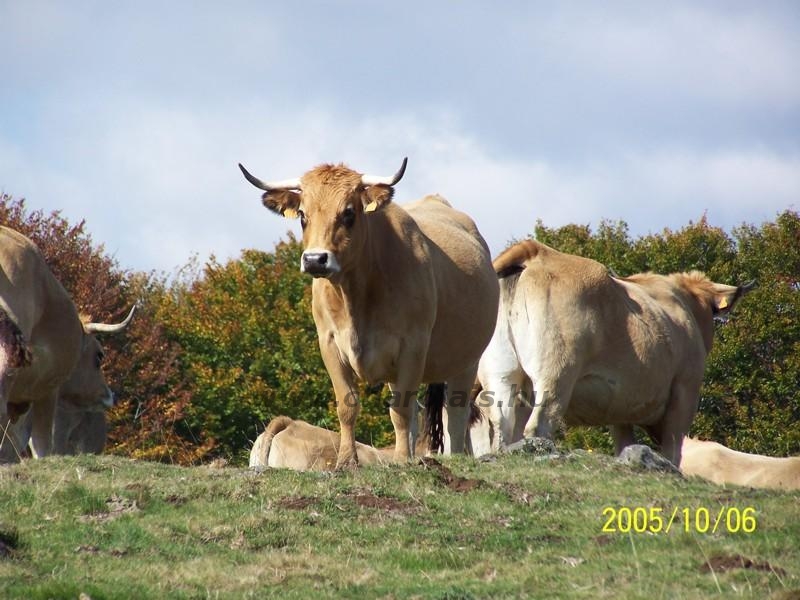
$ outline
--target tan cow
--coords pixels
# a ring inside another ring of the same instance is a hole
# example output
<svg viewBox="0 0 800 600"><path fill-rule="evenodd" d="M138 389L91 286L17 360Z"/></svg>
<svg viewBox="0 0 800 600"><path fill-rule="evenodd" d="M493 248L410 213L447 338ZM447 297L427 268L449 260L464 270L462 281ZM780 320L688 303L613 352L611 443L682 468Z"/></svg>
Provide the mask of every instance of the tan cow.
<svg viewBox="0 0 800 600"><path fill-rule="evenodd" d="M720 485L729 484L759 488L765 488L787 490L800 490L800 457L777 458L735 451L719 443L686 437L683 442L680 470L686 475L699 477Z"/></svg>
<svg viewBox="0 0 800 600"><path fill-rule="evenodd" d="M94 334L100 332L114 333L126 327L133 315L133 309L124 322L114 325L82 322L69 295L47 266L37 247L27 238L14 230L0 226L0 324L0 356L0 453L0 461L14 461L21 455L25 444L17 439L10 424L14 422L30 408L31 430L31 445L34 456L44 456L52 452L54 415L58 396L84 406L100 404L113 405L113 395L106 383L101 370L103 351Z"/></svg>
<svg viewBox="0 0 800 600"><path fill-rule="evenodd" d="M334 387L342 438L336 466L340 468L357 464L354 426L359 408L356 381L388 382L392 393L390 412L396 435L395 459L405 462L412 454L416 438L416 396L419 383L447 382L447 452L464 452L468 418L468 400L481 354L492 334L497 311L498 285L492 268L488 248L472 220L438 196L428 196L403 208L390 201L406 166L406 160L393 178L362 175L342 165L320 165L297 179L265 184L240 167L250 183L265 191L263 202L268 209L288 217L299 216L303 230L301 270L313 276L312 306L322 357Z"/></svg>
<svg viewBox="0 0 800 600"><path fill-rule="evenodd" d="M339 450L340 437L338 433L281 415L273 419L258 437L251 450L249 463L250 467L286 468L299 471L318 471L331 470L335 467ZM356 449L359 465L384 464L393 460L393 449L380 450L368 445L356 441Z"/></svg>
<svg viewBox="0 0 800 600"><path fill-rule="evenodd" d="M258 467L287 468L300 471L313 470L330 470L335 467L340 441L340 437L338 433L285 416L279 416L274 418L257 438L250 452L250 467ZM394 448L377 448L356 441L356 448L359 464L383 464L394 461ZM485 420L476 405L470 404L469 425L472 432L479 421ZM415 453L424 453L429 443L427 431L417 439ZM427 419L427 414L422 414L417 417L421 420Z"/></svg>
<svg viewBox="0 0 800 600"><path fill-rule="evenodd" d="M611 426L617 453L633 442L633 425L642 426L662 448L662 454L676 465L680 463L681 443L696 413L706 357L712 346L715 316L728 312L748 288L714 283L698 272L667 275L641 274L625 278L612 277L605 266L592 260L562 253L534 241L524 241L509 248L493 262L501 281L501 301L495 334L482 358L478 376L484 390L477 403L489 407L495 433L495 449L513 435L516 407L528 380L533 382L535 403L524 430L525 435L548 437L557 423Z"/></svg>

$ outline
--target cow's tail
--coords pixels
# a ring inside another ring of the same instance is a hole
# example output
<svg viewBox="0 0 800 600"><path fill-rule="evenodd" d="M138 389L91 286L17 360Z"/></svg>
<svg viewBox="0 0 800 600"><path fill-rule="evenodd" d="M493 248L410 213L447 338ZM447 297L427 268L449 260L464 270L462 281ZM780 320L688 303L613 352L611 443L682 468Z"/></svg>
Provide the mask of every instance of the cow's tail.
<svg viewBox="0 0 800 600"><path fill-rule="evenodd" d="M272 441L276 435L286 429L294 422L292 418L285 416L280 416L271 420L263 433L259 435L251 450L249 465L251 467L267 467L269 464L269 454Z"/></svg>
<svg viewBox="0 0 800 600"><path fill-rule="evenodd" d="M493 267L495 271L500 279L511 276L520 272L525 269L529 261L535 260L546 247L533 240L525 240L515 244L504 251L493 261Z"/></svg>
<svg viewBox="0 0 800 600"><path fill-rule="evenodd" d="M426 419L426 432L429 439L429 451L433 453L444 452L444 442L443 419L442 414L444 409L445 399L445 383L434 383L427 386L425 399Z"/></svg>
<svg viewBox="0 0 800 600"><path fill-rule="evenodd" d="M469 407L470 411L468 424L470 428L475 425L483 421L484 416L477 404L477 398L483 390L483 388L479 380L476 379L473 389L469 399Z"/></svg>

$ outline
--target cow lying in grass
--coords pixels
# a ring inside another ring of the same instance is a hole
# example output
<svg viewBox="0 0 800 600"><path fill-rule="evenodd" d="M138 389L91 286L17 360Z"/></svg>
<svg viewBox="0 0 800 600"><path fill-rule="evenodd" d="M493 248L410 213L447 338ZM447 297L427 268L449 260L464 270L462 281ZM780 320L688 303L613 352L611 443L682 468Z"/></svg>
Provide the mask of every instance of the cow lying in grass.
<svg viewBox="0 0 800 600"><path fill-rule="evenodd" d="M680 469L685 475L696 476L720 485L729 484L759 488L790 490L800 490L800 457L779 458L745 453L733 450L721 444L710 441L703 441L688 437L684 438Z"/></svg>
<svg viewBox="0 0 800 600"><path fill-rule="evenodd" d="M498 449L514 435L516 410L521 396L533 387L533 410L524 427L524 436L550 437L558 423L611 426L617 453L634 442L633 425L643 427L661 448L662 454L674 464L680 464L681 445L696 413L707 353L711 350L714 332L714 318L730 311L750 286L732 286L712 282L700 272L660 275L645 273L623 278L613 277L605 266L595 261L565 254L530 239L510 247L493 262L500 281L500 304L495 332L480 361L478 377L483 390L477 404L488 408L495 433L493 449Z"/></svg>
<svg viewBox="0 0 800 600"><path fill-rule="evenodd" d="M286 468L299 471L323 471L335 469L339 449L340 437L338 433L281 415L273 419L255 441L250 454L250 467ZM381 464L392 461L394 449L379 450L371 446L356 442L356 449L359 465Z"/></svg>
<svg viewBox="0 0 800 600"><path fill-rule="evenodd" d="M772 457L735 451L717 442L696 440L687 436L683 439L680 470L684 475L698 477L719 485L736 485L757 488L788 490L800 490L800 457ZM472 426L471 432L473 449L476 457L491 453L492 440L495 438L493 425L487 417ZM522 439L522 435L519 433L507 441L511 444Z"/></svg>
<svg viewBox="0 0 800 600"><path fill-rule="evenodd" d="M339 449L340 439L339 433L284 416L274 418L257 438L251 450L249 463L251 467L286 468L301 471L314 470L321 471L334 469ZM362 443L356 442L359 464L363 465L384 464L393 462L394 448L378 448ZM470 408L468 425L473 428L483 418L474 403ZM417 440L415 454L422 455L426 453L429 441L426 433Z"/></svg>

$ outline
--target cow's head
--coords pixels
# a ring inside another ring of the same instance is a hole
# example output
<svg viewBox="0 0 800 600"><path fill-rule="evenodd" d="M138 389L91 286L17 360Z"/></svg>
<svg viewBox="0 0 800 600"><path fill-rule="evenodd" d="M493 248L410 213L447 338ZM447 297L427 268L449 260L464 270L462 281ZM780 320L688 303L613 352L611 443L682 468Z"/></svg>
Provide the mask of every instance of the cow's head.
<svg viewBox="0 0 800 600"><path fill-rule="evenodd" d="M743 296L756 287L755 280L743 285L737 286L715 283L701 272L696 271L674 275L682 288L687 292L694 301L691 308L697 323L701 330L707 352L710 352L713 343L714 325L715 320L725 320L730 312Z"/></svg>
<svg viewBox="0 0 800 600"><path fill-rule="evenodd" d="M247 180L256 187L265 191L261 199L265 207L285 217L300 218L303 231L303 244L304 250L301 261L301 270L315 277L332 277L341 272L345 272L357 262L365 241L368 213L380 210L390 203L394 192L393 186L402 178L408 161L405 157L400 168L392 177L380 177L360 174L342 165L321 165L308 172L299 179L271 182L264 182L251 175L240 163L239 167Z"/></svg>
<svg viewBox="0 0 800 600"><path fill-rule="evenodd" d="M135 309L135 305L123 322L115 324L93 323L89 322L82 324L84 328L79 359L69 377L59 390L61 399L76 407L87 407L100 403L109 409L114 403L114 395L106 382L102 369L102 364L105 354L95 334L100 333L114 334L120 332L126 328L132 319Z"/></svg>

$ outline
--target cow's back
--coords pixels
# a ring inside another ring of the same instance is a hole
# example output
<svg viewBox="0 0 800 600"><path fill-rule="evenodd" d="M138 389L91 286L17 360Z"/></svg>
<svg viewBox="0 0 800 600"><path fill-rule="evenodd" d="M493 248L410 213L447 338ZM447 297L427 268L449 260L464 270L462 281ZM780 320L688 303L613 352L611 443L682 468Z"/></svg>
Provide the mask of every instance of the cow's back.
<svg viewBox="0 0 800 600"><path fill-rule="evenodd" d="M49 272L37 247L27 238L18 232L7 227L0 225L0 305L17 325L27 340L30 340L33 328L40 318L45 306Z"/></svg>
<svg viewBox="0 0 800 600"><path fill-rule="evenodd" d="M493 333L499 295L497 279L492 267L489 249L471 218L453 208L442 197L434 195L404 206L428 241L428 255L436 287L436 320L432 330L425 376L426 381L442 380L453 373L451 365L462 365L462 368L477 362Z"/></svg>

